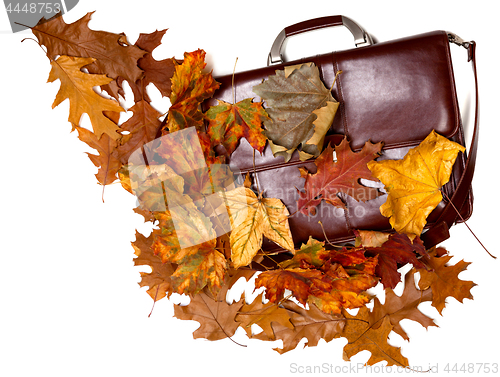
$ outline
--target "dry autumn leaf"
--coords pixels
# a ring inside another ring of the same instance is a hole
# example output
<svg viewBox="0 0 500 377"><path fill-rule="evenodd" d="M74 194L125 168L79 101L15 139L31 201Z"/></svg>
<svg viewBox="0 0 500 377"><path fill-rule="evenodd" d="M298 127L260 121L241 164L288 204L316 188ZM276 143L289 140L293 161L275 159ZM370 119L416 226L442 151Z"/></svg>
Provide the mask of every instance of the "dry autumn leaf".
<svg viewBox="0 0 500 377"><path fill-rule="evenodd" d="M211 73L204 73L205 64L205 51L201 50L196 51L184 54L184 61L180 65L175 62L175 72L171 80L171 93L170 97L171 105L166 124L167 129L171 132L176 131L190 127L194 127L198 130L202 130L204 117L199 107L204 100L210 98L219 87L219 83L214 80Z"/></svg>
<svg viewBox="0 0 500 377"><path fill-rule="evenodd" d="M408 151L403 160L388 160L368 162L368 167L377 178L383 183L388 194L386 202L380 208L382 215L389 218L391 226L398 232L407 234L411 239L421 234L430 213L442 200L441 187L449 181L452 169L459 152L465 152L464 147L432 131L420 145Z"/></svg>
<svg viewBox="0 0 500 377"><path fill-rule="evenodd" d="M133 112L132 118L130 118L120 126L121 130L130 132L128 134L123 136L117 150L118 155L122 164L127 164L128 160L132 153L151 141L154 140L161 125L159 118L162 115L145 100L139 100L128 110Z"/></svg>
<svg viewBox="0 0 500 377"><path fill-rule="evenodd" d="M208 133L214 145L220 144L224 146L228 155L231 155L238 145L240 138L245 137L252 147L262 153L266 144L267 139L262 132L261 123L268 117L260 102L256 103L252 102L252 99L248 98L234 104L218 101L218 105L210 107L205 115L209 122L208 127Z"/></svg>
<svg viewBox="0 0 500 377"><path fill-rule="evenodd" d="M313 347L318 345L321 338L327 343L339 336L345 324L344 318L341 314L331 315L323 312L312 304L307 310L286 299L282 304L283 308L287 311L294 329L277 322L272 323L271 326L276 339L281 339L283 342L283 348L274 348L278 353L282 354L296 348L299 343L303 338L308 339L304 346ZM267 340L275 340L267 338L267 333L263 332L253 336L254 339Z"/></svg>
<svg viewBox="0 0 500 377"><path fill-rule="evenodd" d="M432 319L421 312L418 308L419 304L423 302L432 301L432 289L420 290L416 288L414 278L415 268L407 272L405 276L405 281L404 290L401 296L397 296L392 289L387 288L385 291L385 301L382 305L379 299L375 296L374 304L369 321L371 326L375 329L379 327L382 323L383 319L387 316L393 327L393 331L400 335L404 340L409 340L408 335L401 326L400 322L405 319L409 319L417 322L427 329L430 326L437 326Z"/></svg>
<svg viewBox="0 0 500 377"><path fill-rule="evenodd" d="M323 200L337 207L345 208L345 204L339 196L339 194L346 194L358 201L365 201L374 199L380 195L379 191L376 188L365 186L359 183L359 179L364 179L374 181L375 179L370 171L367 167L367 163L374 160L379 154L382 147L382 143L374 144L370 142L366 142L362 150L356 153L352 151L346 138L344 138L340 145L335 147L336 157L336 162L333 156L334 150L329 144L315 161L317 168L317 173L304 175L306 179L305 186L305 192L299 191L300 196L297 202L297 208L304 214L314 214L316 206Z"/></svg>
<svg viewBox="0 0 500 377"><path fill-rule="evenodd" d="M162 262L161 257L155 255L152 249L153 238L151 235L147 238L138 232L136 230L136 240L132 244L135 251L134 266L150 266L152 271L150 273L142 272L140 273L141 277L139 284L141 287L148 286L147 293L156 301L165 297L169 297L172 292L171 276L175 269L172 264Z"/></svg>
<svg viewBox="0 0 500 377"><path fill-rule="evenodd" d="M416 237L412 242L406 234L393 234L388 237L388 240L378 247L363 247L367 255L378 256L378 264L376 268L376 273L380 278L384 288L395 288L397 284L401 281L401 275L398 271L398 265L401 266L411 263L415 268L424 268L424 263L418 258L428 255L420 238Z"/></svg>
<svg viewBox="0 0 500 377"><path fill-rule="evenodd" d="M106 134L103 134L99 140L96 135L87 129L78 126L74 128L78 131L78 138L87 144L98 152L98 155L87 153L89 157L95 166L98 167L98 173L95 175L99 183L104 186L113 182L116 180L116 175L122 166L120 161L116 154L117 140L113 139Z"/></svg>
<svg viewBox="0 0 500 377"><path fill-rule="evenodd" d="M102 31L96 31L89 29L88 24L93 13L87 13L85 16L71 24L66 24L59 13L48 21L42 20L31 29L42 45L46 46L49 59L53 60L59 55L87 58L94 58L86 67L90 73L106 74L110 79L107 83L95 84L99 86L103 85L111 96L118 99L118 94L123 95L123 91L117 84L116 80L121 77L134 84L144 73L137 65L138 60L146 53L136 46L128 44L124 34L118 34Z"/></svg>
<svg viewBox="0 0 500 377"><path fill-rule="evenodd" d="M292 68L292 73L281 70L277 70L275 75L271 76L263 83L253 87L253 91L265 101L267 106L266 110L270 119L263 122L266 129L265 134L269 140L274 156L284 156L285 161L289 161L293 152L298 148L301 160L305 160L320 154L323 144L325 135L332 123L339 104L332 96L330 90L325 87L320 78L318 68L311 63Z"/></svg>
<svg viewBox="0 0 500 377"><path fill-rule="evenodd" d="M388 336L392 329L392 326L388 317L384 317L380 326L376 329L370 325L369 319L370 314L368 308L362 306L355 317L345 312L346 323L341 336L347 338L348 342L344 347L344 360L349 361L351 357L364 350L370 351L371 355L369 359L365 365L373 365L381 361L387 361L387 366L395 365L405 367L409 366L408 359L401 354L400 348L392 346L388 342Z"/></svg>
<svg viewBox="0 0 500 377"><path fill-rule="evenodd" d="M105 133L112 139L116 140L120 137L118 125L104 115L104 111L117 112L121 112L125 110L115 101L103 97L94 91L92 87L103 85L112 81L104 75L90 74L84 73L81 69L95 61L93 58L78 58L67 56L61 56L56 60L51 62L52 68L49 75L48 82L52 82L59 79L61 83L60 88L53 103L52 108L54 108L66 99L70 100L70 111L68 120L72 123L73 128L78 127L82 113L88 113L94 132L98 139Z"/></svg>
<svg viewBox="0 0 500 377"><path fill-rule="evenodd" d="M423 290L430 288L432 291L432 304L438 311L441 315L445 306L447 297L453 297L462 303L464 298L474 299L470 291L476 284L471 281L465 281L458 278L459 274L466 269L470 262L460 261L454 265L447 265L452 256L448 255L443 255L447 250L440 248L432 250L424 260L430 270L422 269L417 270L421 276L418 284L420 289Z"/></svg>
<svg viewBox="0 0 500 377"><path fill-rule="evenodd" d="M144 74L142 78L136 82L136 89L131 85L135 98L135 103L142 99L151 102L145 89L149 84L153 84L165 98L171 96L171 79L174 73L175 69L174 59L172 58L158 61L153 58L153 50L161 44L161 40L167 30L163 30L154 32L149 34L141 33L134 45L146 52L143 57L139 59L138 64L139 68L143 70Z"/></svg>
<svg viewBox="0 0 500 377"><path fill-rule="evenodd" d="M330 252L326 250L323 242L316 240L310 236L307 243L302 245L300 249L295 251L293 257L284 261L280 263L280 267L286 269L286 268L303 267L309 265L309 266L320 267L323 265L328 256Z"/></svg>
<svg viewBox="0 0 500 377"><path fill-rule="evenodd" d="M263 240L263 236L276 243L280 246L287 250L294 251L294 245L287 217L290 214L280 199L257 197L251 189L244 187L239 187L235 189L219 193L225 202L228 209L231 225L230 243L232 253L231 258L234 268L238 268L246 265L250 263L261 247Z"/></svg>
<svg viewBox="0 0 500 377"><path fill-rule="evenodd" d="M362 306L371 299L364 291L376 285L378 279L372 275L360 272L351 275L338 263L332 264L328 263L320 270L299 268L281 269L262 272L255 281L256 288L266 287L265 296L271 302L277 303L283 299L285 290L290 290L295 298L302 304L313 303L320 309L326 313L333 314L340 314L342 308L356 308Z"/></svg>
<svg viewBox="0 0 500 377"><path fill-rule="evenodd" d="M194 320L199 322L201 326L193 332L194 339L203 338L213 341L232 337L240 324L234 320L243 303L243 298L233 304L228 304L225 299L227 291L226 285L215 298L210 294L204 291L200 292L192 298L190 303L185 306L174 305L174 316L180 319L187 320Z"/></svg>
<svg viewBox="0 0 500 377"><path fill-rule="evenodd" d="M272 323L279 324L292 330L294 327L290 321L290 317L287 311L275 303L271 303L263 304L263 295L262 293L256 297L251 304L244 304L235 318L245 330L248 336L252 337L251 325L255 324L261 327L270 340L276 340L275 335L272 327Z"/></svg>

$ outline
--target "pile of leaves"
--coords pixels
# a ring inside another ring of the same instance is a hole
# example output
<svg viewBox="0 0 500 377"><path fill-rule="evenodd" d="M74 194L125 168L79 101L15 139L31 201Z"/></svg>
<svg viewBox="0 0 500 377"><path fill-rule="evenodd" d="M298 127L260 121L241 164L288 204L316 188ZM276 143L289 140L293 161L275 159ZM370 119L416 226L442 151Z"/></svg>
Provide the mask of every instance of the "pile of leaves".
<svg viewBox="0 0 500 377"><path fill-rule="evenodd" d="M294 349L304 337L306 346L316 346L321 339L347 338L343 356L346 360L364 349L370 351L369 366L385 359L388 365L409 366L400 349L389 344L388 337L392 330L408 341L409 337L400 324L403 319L411 319L425 327L436 326L433 320L418 309L419 304L429 301L441 314L448 297L472 299L473 282L459 280L458 275L470 264L463 261L449 266L450 255L441 247L426 250L420 238L428 215L442 200L441 188L448 180L456 157L465 148L433 132L401 160L376 161L383 152L383 144L367 142L361 151L353 152L346 137L339 145L322 145L339 105L321 81L318 70L312 63L288 67L278 71L252 90L265 102L255 102L251 97L236 103L221 102L203 112L201 104L215 94L220 85L205 68L205 52L201 50L185 53L183 59L154 60L152 52L159 45L166 30L140 35L135 44L130 44L125 35L91 30L88 25L92 13L68 25L58 16L31 28L39 43L45 47L51 66L48 82L61 81L53 108L69 98L69 121L81 140L97 151L89 157L98 170L96 178L103 187L117 181L128 191L137 196L140 205L134 210L155 226L148 238L137 231L133 245L135 266L150 266L151 273L141 272L140 284L155 301L176 293L190 296L189 305L175 305L175 315L178 319L199 321L200 326L192 336L214 340L232 337L240 326L250 337L267 341L282 340L281 354ZM317 172L299 171L306 182L297 202L297 212L311 216L323 200L328 205L345 208L342 194L365 193L364 198L382 195L378 188L362 186L361 179L384 183L387 199L380 209L395 230L391 233L356 230L356 244L338 246L311 237L306 244L296 247L288 222L291 213L279 198L268 198L256 188L248 174L243 180L234 176L225 163L238 146L242 137L260 154L269 142L274 156L282 156L287 162L295 152L303 160L314 158ZM240 278L252 279L262 291L253 302L226 300L227 293ZM153 84L171 104L166 115L152 106L146 89ZM261 249L264 237L280 246L285 252L278 259ZM127 110L120 105L125 80L131 88L135 104ZM408 264L413 265L404 278L404 291L399 297L392 291L403 278L397 268ZM367 292L378 284L384 285L386 298L384 304ZM93 129L80 127L82 113L88 114ZM120 125L120 114L129 111L134 114ZM414 279L415 273L421 275L417 285Z"/></svg>

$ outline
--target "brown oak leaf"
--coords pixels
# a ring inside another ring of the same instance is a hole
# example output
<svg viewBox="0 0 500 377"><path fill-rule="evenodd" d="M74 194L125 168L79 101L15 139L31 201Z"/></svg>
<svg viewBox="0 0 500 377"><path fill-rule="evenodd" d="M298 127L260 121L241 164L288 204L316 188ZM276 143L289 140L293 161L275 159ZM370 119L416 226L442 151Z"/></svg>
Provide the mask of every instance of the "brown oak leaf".
<svg viewBox="0 0 500 377"><path fill-rule="evenodd" d="M98 173L95 175L99 183L104 186L113 182L116 180L116 176L122 165L116 154L117 141L113 139L106 134L103 134L99 140L96 135L87 129L78 126L74 128L78 131L78 138L87 144L98 152L98 155L87 153L91 161L98 169Z"/></svg>
<svg viewBox="0 0 500 377"><path fill-rule="evenodd" d="M292 330L294 327L290 321L290 317L287 310L274 303L263 304L263 295L262 293L256 297L251 304L247 304L243 305L235 319L240 322L249 337L252 337L251 325L255 324L261 327L270 340L275 340L274 332L272 327L272 323L277 323Z"/></svg>
<svg viewBox="0 0 500 377"><path fill-rule="evenodd" d="M142 287L146 286L150 288L146 292L156 301L169 296L172 292L171 276L175 269L172 264L162 262L161 257L154 254L152 248L153 238L151 234L148 238L136 231L136 240L131 243L135 251L134 266L149 266L153 270L149 273L143 272L140 273L141 277L139 284Z"/></svg>
<svg viewBox="0 0 500 377"><path fill-rule="evenodd" d="M174 58L163 59L159 61L153 58L153 50L161 44L161 40L167 30L166 29L147 34L141 33L134 45L146 52L143 57L139 59L138 64L139 68L143 70L144 74L142 78L135 83L135 85L131 85L135 98L135 103L142 99L148 102L151 101L145 89L150 83L154 85L164 97L169 97L171 93L171 79L175 70Z"/></svg>
<svg viewBox="0 0 500 377"><path fill-rule="evenodd" d="M462 260L451 266L448 263L452 256L444 254L445 250L442 248L436 248L424 258L424 262L428 269L417 269L421 276L418 284L420 289L423 290L430 288L432 291L432 304L438 311L441 315L445 306L447 297L453 297L462 303L464 298L474 299L470 291L476 284L471 281L465 281L458 278L458 275L468 267L471 263Z"/></svg>
<svg viewBox="0 0 500 377"><path fill-rule="evenodd" d="M405 283L404 290L401 296L397 296L392 289L387 288L385 291L385 300L384 305L380 303L379 299L375 296L374 304L369 321L374 329L378 328L382 323L384 317L387 315L393 327L393 331L401 336L406 340L410 339L399 323L404 319L409 319L417 322L427 329L430 326L437 326L432 319L421 312L418 308L420 303L432 300L432 289L420 290L416 288L414 278L415 269L414 268L405 274Z"/></svg>
<svg viewBox="0 0 500 377"><path fill-rule="evenodd" d="M174 316L183 320L194 320L200 322L200 327L192 333L195 339L200 338L205 338L212 341L232 337L236 331L240 324L234 319L243 305L243 298L238 301L231 304L227 303L225 298L227 291L227 285L215 297L205 290L192 297L190 303L185 306L174 305Z"/></svg>
<svg viewBox="0 0 500 377"><path fill-rule="evenodd" d="M356 153L352 152L346 137L340 144L333 149L329 144L315 161L317 168L317 173L306 175L305 188L305 192L299 191L300 196L297 202L298 209L305 215L314 214L316 210L316 206L320 204L322 200L337 207L346 208L345 204L339 196L339 194L346 194L358 201L366 201L377 198L381 193L374 187L363 186L359 181L363 178L367 180L376 181L371 172L367 167L367 162L371 161L378 157L382 147L382 143L374 144L370 142L366 142L362 150ZM333 155L335 150L337 160L335 161Z"/></svg>
<svg viewBox="0 0 500 377"><path fill-rule="evenodd" d="M108 83L98 85L104 85L107 92L117 100L119 94L123 95L123 90L117 85L116 78L121 77L134 84L143 74L142 70L138 67L137 62L146 52L137 47L128 43L124 34L117 34L104 31L95 31L87 27L93 12L89 12L80 19L70 24L66 24L59 13L47 21L43 19L31 29L39 42L47 48L47 54L51 62L57 55L65 55L86 58L93 58L86 67L90 73L106 74L110 79Z"/></svg>
<svg viewBox="0 0 500 377"><path fill-rule="evenodd" d="M273 322L271 326L276 339L281 339L283 342L283 348L274 348L278 353L282 354L296 348L299 343L303 338L308 339L304 346L312 347L317 346L320 340L323 339L328 342L339 336L345 324L344 317L340 314L331 315L323 312L312 304L307 310L289 300L285 300L282 304L283 308L288 312L293 329L278 322ZM270 340L265 332L253 336L253 338L267 341Z"/></svg>
<svg viewBox="0 0 500 377"><path fill-rule="evenodd" d="M146 101L141 99L128 110L133 112L133 116L120 126L121 130L130 132L122 137L120 144L117 148L117 154L123 164L127 164L128 160L132 153L144 145L153 140L154 140L161 125L159 118L162 115Z"/></svg>
<svg viewBox="0 0 500 377"><path fill-rule="evenodd" d="M343 359L349 362L351 357L362 351L366 350L370 352L371 356L365 365L373 365L381 361L387 361L387 366L395 365L405 367L409 365L407 358L402 355L399 347L394 347L388 343L388 336L392 329L392 326L388 317L384 317L379 327L375 329L370 323L370 314L368 308L362 306L355 317L344 311L346 323L341 336L347 338L348 342L344 347L343 352Z"/></svg>

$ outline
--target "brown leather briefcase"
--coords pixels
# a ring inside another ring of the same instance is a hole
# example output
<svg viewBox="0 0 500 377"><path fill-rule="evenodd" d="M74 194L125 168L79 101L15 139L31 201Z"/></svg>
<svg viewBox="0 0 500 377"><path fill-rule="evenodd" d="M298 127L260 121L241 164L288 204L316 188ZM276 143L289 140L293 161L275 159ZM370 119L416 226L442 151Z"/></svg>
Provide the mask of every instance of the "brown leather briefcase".
<svg viewBox="0 0 500 377"><path fill-rule="evenodd" d="M216 98L228 102L257 97L252 88L286 66L312 61L319 69L321 78L326 87L332 87L333 97L341 103L324 143L338 144L346 135L354 151L361 149L366 141L384 142L383 158L401 159L410 148L416 146L433 130L454 141L464 145L464 133L459 110L450 50L450 42L466 48L475 73L475 42L464 42L454 34L442 30L375 44L369 35L348 17L334 16L306 21L283 29L273 45L266 67L216 78L222 85L208 105L214 104ZM386 199L386 194L365 202L358 202L348 196L343 197L348 209L336 208L322 201L314 216L308 216L296 211L299 190L305 188L298 167L304 167L311 172L316 171L314 160L300 161L297 150L287 163L282 157L274 157L269 144L262 155L256 153L246 140L242 139L240 144L230 157L229 166L251 174L266 197L280 198L294 215L288 219L296 247L306 242L310 236L336 243L352 241L356 229L391 231L389 220L381 215L379 209ZM443 201L429 216L426 231L421 237L429 248L449 237L448 230L454 223L468 218L472 211L472 199L471 184L477 146L478 118L476 101L476 120L472 144L466 154L459 154L450 179L443 189L452 203ZM282 48L287 37L311 30L343 24L353 33L357 48L329 53L286 63L282 61ZM277 246L268 242L263 249L270 251ZM335 79L338 70L343 72Z"/></svg>

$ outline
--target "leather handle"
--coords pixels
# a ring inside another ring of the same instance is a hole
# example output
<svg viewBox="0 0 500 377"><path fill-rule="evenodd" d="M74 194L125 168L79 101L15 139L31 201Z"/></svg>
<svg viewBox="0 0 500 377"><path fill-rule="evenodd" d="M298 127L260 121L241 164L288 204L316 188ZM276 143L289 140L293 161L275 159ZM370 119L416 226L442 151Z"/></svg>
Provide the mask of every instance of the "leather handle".
<svg viewBox="0 0 500 377"><path fill-rule="evenodd" d="M268 65L283 63L282 51L286 39L291 36L319 29L340 26L344 26L353 34L356 47L366 46L374 43L370 35L365 32L359 25L349 18L341 15L336 15L307 20L284 28L277 37L274 42L268 57Z"/></svg>
<svg viewBox="0 0 500 377"><path fill-rule="evenodd" d="M429 248L434 246L449 238L449 228L456 222L459 217L458 211L460 211L468 197L470 190L474 173L478 147L479 127L479 109L478 84L476 62L476 42L473 41L469 42L457 41L452 38L457 36L449 35L450 41L462 46L468 50L468 59L472 64L475 87L475 111L473 135L464 171L452 197L443 210L440 216L433 227L427 230L421 237L426 247Z"/></svg>

